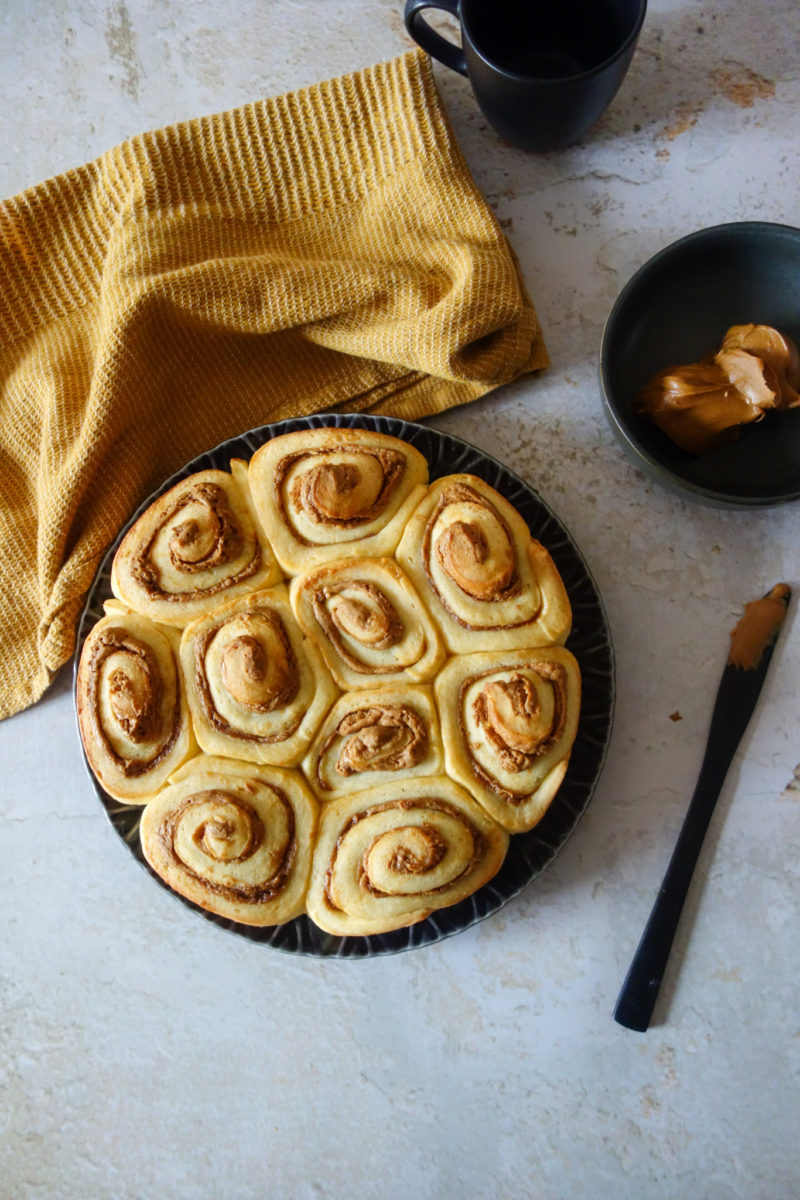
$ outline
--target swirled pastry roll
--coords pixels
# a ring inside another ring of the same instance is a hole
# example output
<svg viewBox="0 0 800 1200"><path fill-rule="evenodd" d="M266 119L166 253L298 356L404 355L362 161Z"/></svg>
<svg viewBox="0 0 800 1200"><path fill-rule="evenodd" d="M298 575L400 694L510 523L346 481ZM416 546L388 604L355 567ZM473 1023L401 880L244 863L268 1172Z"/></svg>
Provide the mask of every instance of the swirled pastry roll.
<svg viewBox="0 0 800 1200"><path fill-rule="evenodd" d="M281 585L227 603L189 624L182 635L180 655L197 740L204 751L251 761L290 766L298 764L337 692L316 646L304 639L293 618L285 586Z"/></svg>
<svg viewBox="0 0 800 1200"><path fill-rule="evenodd" d="M174 630L160 628L115 602L108 602L105 615L91 630L82 649L77 678L77 709L80 732L87 760L96 778L112 797L130 803L143 803L164 784L170 774L196 750L185 693L178 664L178 637Z"/></svg>
<svg viewBox="0 0 800 1200"><path fill-rule="evenodd" d="M414 924L438 909L458 903L493 877L504 860L509 837L460 786L443 777L397 780L323 805L306 904L308 914L321 929L340 936L377 934Z"/></svg>
<svg viewBox="0 0 800 1200"><path fill-rule="evenodd" d="M423 494L428 475L427 461L416 449L400 439L369 430L320 428L282 435L263 445L250 460L250 485L256 509L283 570L289 575L345 555L392 555L408 516Z"/></svg>
<svg viewBox="0 0 800 1200"><path fill-rule="evenodd" d="M451 653L564 642L571 628L571 610L564 584L547 550L532 537L523 518L500 494L474 475L461 474L444 477L434 482L409 520L396 555L429 608Z"/></svg>
<svg viewBox="0 0 800 1200"><path fill-rule="evenodd" d="M408 578L392 559L355 558L319 566L294 578L289 589L292 607L303 632L318 645L339 687L345 690L370 687L400 679L411 682L430 681L444 660L445 651L435 625Z"/></svg>
<svg viewBox="0 0 800 1200"><path fill-rule="evenodd" d="M231 460L231 473L214 469L197 473L182 481L149 506L124 537L112 564L111 587L116 596L135 610L157 622L181 627L230 598L279 582L281 575L269 546L258 527L249 494L247 466L242 460Z"/></svg>
<svg viewBox="0 0 800 1200"><path fill-rule="evenodd" d="M441 717L447 772L470 792L499 824L513 833L528 830L542 819L564 778L577 731L581 696L580 672L574 656L561 646L482 653L451 659L437 679L435 690Z"/></svg>
<svg viewBox="0 0 800 1200"><path fill-rule="evenodd" d="M318 799L326 801L398 778L442 774L444 767L439 724L431 689L424 685L396 685L353 692L341 696L331 709L302 764L305 773Z"/></svg>
<svg viewBox="0 0 800 1200"><path fill-rule="evenodd" d="M317 816L317 804L299 772L201 755L187 763L144 809L140 825L141 846L147 862L170 888L204 909L247 925L268 926L290 921L303 910Z"/></svg>

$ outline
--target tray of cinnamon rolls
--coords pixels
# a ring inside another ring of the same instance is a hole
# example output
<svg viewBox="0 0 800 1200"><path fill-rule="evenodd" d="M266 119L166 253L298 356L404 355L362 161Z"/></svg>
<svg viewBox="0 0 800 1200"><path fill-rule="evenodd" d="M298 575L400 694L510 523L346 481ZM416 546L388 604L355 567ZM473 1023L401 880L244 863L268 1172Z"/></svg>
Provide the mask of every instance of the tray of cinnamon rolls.
<svg viewBox="0 0 800 1200"><path fill-rule="evenodd" d="M504 906L554 858L587 807L603 764L613 711L613 654L599 592L572 538L540 497L505 467L457 438L394 418L334 414L289 421L245 433L190 462L145 502L108 552L92 587L81 621L75 663L75 697L80 737L92 781L115 829L156 880L209 919L243 936L295 954L362 956L419 947L466 928Z"/></svg>

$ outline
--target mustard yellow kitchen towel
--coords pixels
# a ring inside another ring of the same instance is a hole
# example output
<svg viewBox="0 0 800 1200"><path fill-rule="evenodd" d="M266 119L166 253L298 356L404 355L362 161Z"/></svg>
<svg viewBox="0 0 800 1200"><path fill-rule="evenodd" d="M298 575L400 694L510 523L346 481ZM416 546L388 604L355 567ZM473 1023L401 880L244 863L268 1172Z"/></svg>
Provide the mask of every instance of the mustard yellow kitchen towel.
<svg viewBox="0 0 800 1200"><path fill-rule="evenodd" d="M304 90L133 138L95 160L0 204L0 718L37 700L74 648L76 619L105 549L140 501L184 462L220 441L262 423L332 409L379 412L417 419L473 399L548 361L534 309L525 291L514 255L466 168L440 103L428 59L419 51Z"/></svg>

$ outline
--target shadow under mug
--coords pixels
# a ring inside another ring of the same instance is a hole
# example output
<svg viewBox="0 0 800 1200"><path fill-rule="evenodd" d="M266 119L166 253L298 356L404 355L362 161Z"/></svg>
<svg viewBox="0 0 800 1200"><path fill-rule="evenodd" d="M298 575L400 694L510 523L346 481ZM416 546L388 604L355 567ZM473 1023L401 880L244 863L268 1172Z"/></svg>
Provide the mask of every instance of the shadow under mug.
<svg viewBox="0 0 800 1200"><path fill-rule="evenodd" d="M562 148L579 139L601 116L619 89L633 56L646 13L647 0L407 0L404 16L407 31L422 49L445 65L468 78L482 112L498 134L512 144L527 150L544 151ZM460 20L462 44L461 48L435 31L422 16L424 9L439 9Z"/></svg>

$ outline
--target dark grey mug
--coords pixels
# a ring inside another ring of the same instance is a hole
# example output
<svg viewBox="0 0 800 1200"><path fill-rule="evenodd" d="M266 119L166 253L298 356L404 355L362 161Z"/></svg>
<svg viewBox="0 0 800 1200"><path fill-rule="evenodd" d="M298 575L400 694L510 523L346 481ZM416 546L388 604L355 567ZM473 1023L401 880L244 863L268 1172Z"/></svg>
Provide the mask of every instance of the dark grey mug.
<svg viewBox="0 0 800 1200"><path fill-rule="evenodd" d="M645 17L647 0L406 0L404 20L411 37L430 55L468 78L483 114L501 137L526 150L543 151L561 148L577 140L597 121L613 99L630 65ZM460 20L462 47L441 36L423 19L424 9L441 9Z"/></svg>

